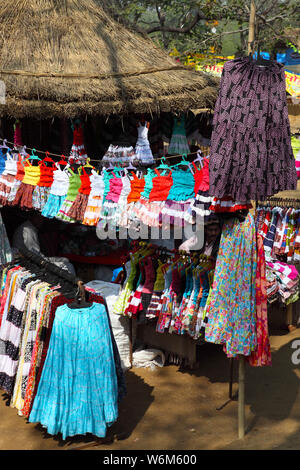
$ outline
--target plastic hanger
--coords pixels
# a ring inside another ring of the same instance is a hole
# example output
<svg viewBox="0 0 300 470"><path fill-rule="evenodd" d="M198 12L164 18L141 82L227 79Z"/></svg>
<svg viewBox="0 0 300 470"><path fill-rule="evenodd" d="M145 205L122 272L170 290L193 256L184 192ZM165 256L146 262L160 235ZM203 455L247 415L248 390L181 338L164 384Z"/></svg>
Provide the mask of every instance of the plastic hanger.
<svg viewBox="0 0 300 470"><path fill-rule="evenodd" d="M46 150L45 155L46 155L44 159L43 158L43 162L48 162L53 164L54 166L55 164L54 160L50 157L50 153L47 151Z"/></svg>
<svg viewBox="0 0 300 470"><path fill-rule="evenodd" d="M159 169L169 170L171 169L169 165L166 162L166 158L164 157L162 157L161 160L162 163L156 168Z"/></svg>
<svg viewBox="0 0 300 470"><path fill-rule="evenodd" d="M203 161L205 158L203 155L201 150L198 150L197 153L197 157L192 161L195 163L199 162L202 169L203 165Z"/></svg>
<svg viewBox="0 0 300 470"><path fill-rule="evenodd" d="M25 144L20 152L20 155L24 155L22 156L26 157L28 156L28 152L26 150L26 146Z"/></svg>
<svg viewBox="0 0 300 470"><path fill-rule="evenodd" d="M136 170L136 167L132 165L132 163L130 160L130 164L125 168L128 170Z"/></svg>
<svg viewBox="0 0 300 470"><path fill-rule="evenodd" d="M183 154L182 156L182 160L178 163L172 166L172 168L176 168L182 166L186 166L191 170L190 166L190 162L186 160L187 154Z"/></svg>
<svg viewBox="0 0 300 470"><path fill-rule="evenodd" d="M9 149L9 148L6 143L7 141L7 139L4 139L3 142L2 146L1 144L0 147L2 149Z"/></svg>
<svg viewBox="0 0 300 470"><path fill-rule="evenodd" d="M29 162L34 161L41 161L41 159L35 154L36 150L34 149L32 149L31 155L27 155L29 156L22 161L28 161L26 162L31 161Z"/></svg>
<svg viewBox="0 0 300 470"><path fill-rule="evenodd" d="M86 297L85 291L79 287L78 288L75 302L74 302L68 304L69 308L73 309L88 308L92 306L94 304L92 303L87 302Z"/></svg>
<svg viewBox="0 0 300 470"><path fill-rule="evenodd" d="M67 166L68 164L68 163L65 156L63 155L61 155L61 159L58 161L57 165L62 166Z"/></svg>

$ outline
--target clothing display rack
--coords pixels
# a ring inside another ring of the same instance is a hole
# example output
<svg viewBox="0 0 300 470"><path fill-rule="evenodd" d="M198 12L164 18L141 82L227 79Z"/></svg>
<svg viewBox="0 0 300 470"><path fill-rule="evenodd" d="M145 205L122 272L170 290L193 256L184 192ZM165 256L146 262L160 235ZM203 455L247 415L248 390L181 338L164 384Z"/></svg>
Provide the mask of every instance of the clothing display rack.
<svg viewBox="0 0 300 470"><path fill-rule="evenodd" d="M34 264L38 267L42 268L46 273L50 273L61 279L66 282L69 287L71 291L77 288L77 292L75 294L76 299L84 299L85 295L84 284L82 280L72 275L66 271L60 268L49 261L38 253L35 253L23 247L23 248L19 250L20 255L15 261L21 260L24 258Z"/></svg>
<svg viewBox="0 0 300 470"><path fill-rule="evenodd" d="M287 208L300 209L300 199L297 199L289 197L278 197L269 197L262 201L256 201L256 211L260 207L274 207ZM288 325L292 325L293 319L293 304L291 303L286 306L286 317ZM295 264L299 263L299 261L294 261Z"/></svg>

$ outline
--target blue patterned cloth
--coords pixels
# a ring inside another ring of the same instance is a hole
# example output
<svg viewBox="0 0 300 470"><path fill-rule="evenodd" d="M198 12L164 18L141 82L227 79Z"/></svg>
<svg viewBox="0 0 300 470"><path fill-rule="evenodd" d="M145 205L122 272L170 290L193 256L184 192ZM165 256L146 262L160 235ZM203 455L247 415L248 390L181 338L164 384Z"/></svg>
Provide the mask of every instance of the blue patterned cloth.
<svg viewBox="0 0 300 470"><path fill-rule="evenodd" d="M105 437L107 428L115 422L118 416L118 385L109 325L104 305L94 303L88 308L73 309L65 305L59 307L56 312L47 355L41 376L37 392L29 418L29 422L38 422L47 428L47 432L52 435L61 433L64 440L67 436L82 435L90 433L99 437Z"/></svg>

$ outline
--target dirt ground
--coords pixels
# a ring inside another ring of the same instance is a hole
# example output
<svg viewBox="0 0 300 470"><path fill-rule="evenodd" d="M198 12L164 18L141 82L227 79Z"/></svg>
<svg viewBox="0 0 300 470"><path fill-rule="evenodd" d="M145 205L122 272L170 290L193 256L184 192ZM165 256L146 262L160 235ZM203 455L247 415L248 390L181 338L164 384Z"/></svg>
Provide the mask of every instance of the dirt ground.
<svg viewBox="0 0 300 470"><path fill-rule="evenodd" d="M107 437L108 442L98 442L96 446L92 445L95 438L91 436L70 438L63 442L58 436L50 436L40 425L28 423L6 404L5 395L0 393L0 450L69 450L79 448L91 450L184 450L291 449L300 449L300 366L292 365L291 356L294 351L291 347L293 341L300 338L300 328L289 334L280 333L271 337L273 367L257 368L246 366L246 434L243 440L238 440L238 404L236 400L231 401L221 409L216 409L228 400L229 388L229 363L220 346L206 344L200 348L200 367L195 371L183 370L176 366L168 366L152 371L148 369L132 369L126 373L128 392L120 407L118 420L109 431ZM235 360L233 392L237 392L238 364Z"/></svg>

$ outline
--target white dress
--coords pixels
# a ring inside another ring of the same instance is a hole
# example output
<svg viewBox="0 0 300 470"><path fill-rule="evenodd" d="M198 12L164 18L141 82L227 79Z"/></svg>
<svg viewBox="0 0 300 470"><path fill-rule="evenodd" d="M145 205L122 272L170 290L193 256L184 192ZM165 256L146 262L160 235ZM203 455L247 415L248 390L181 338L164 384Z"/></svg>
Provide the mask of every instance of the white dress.
<svg viewBox="0 0 300 470"><path fill-rule="evenodd" d="M138 129L138 138L137 140L135 149L136 155L137 160L143 165L150 165L154 163L154 160L150 145L148 138L148 122L145 121L144 125L140 124L139 122Z"/></svg>

